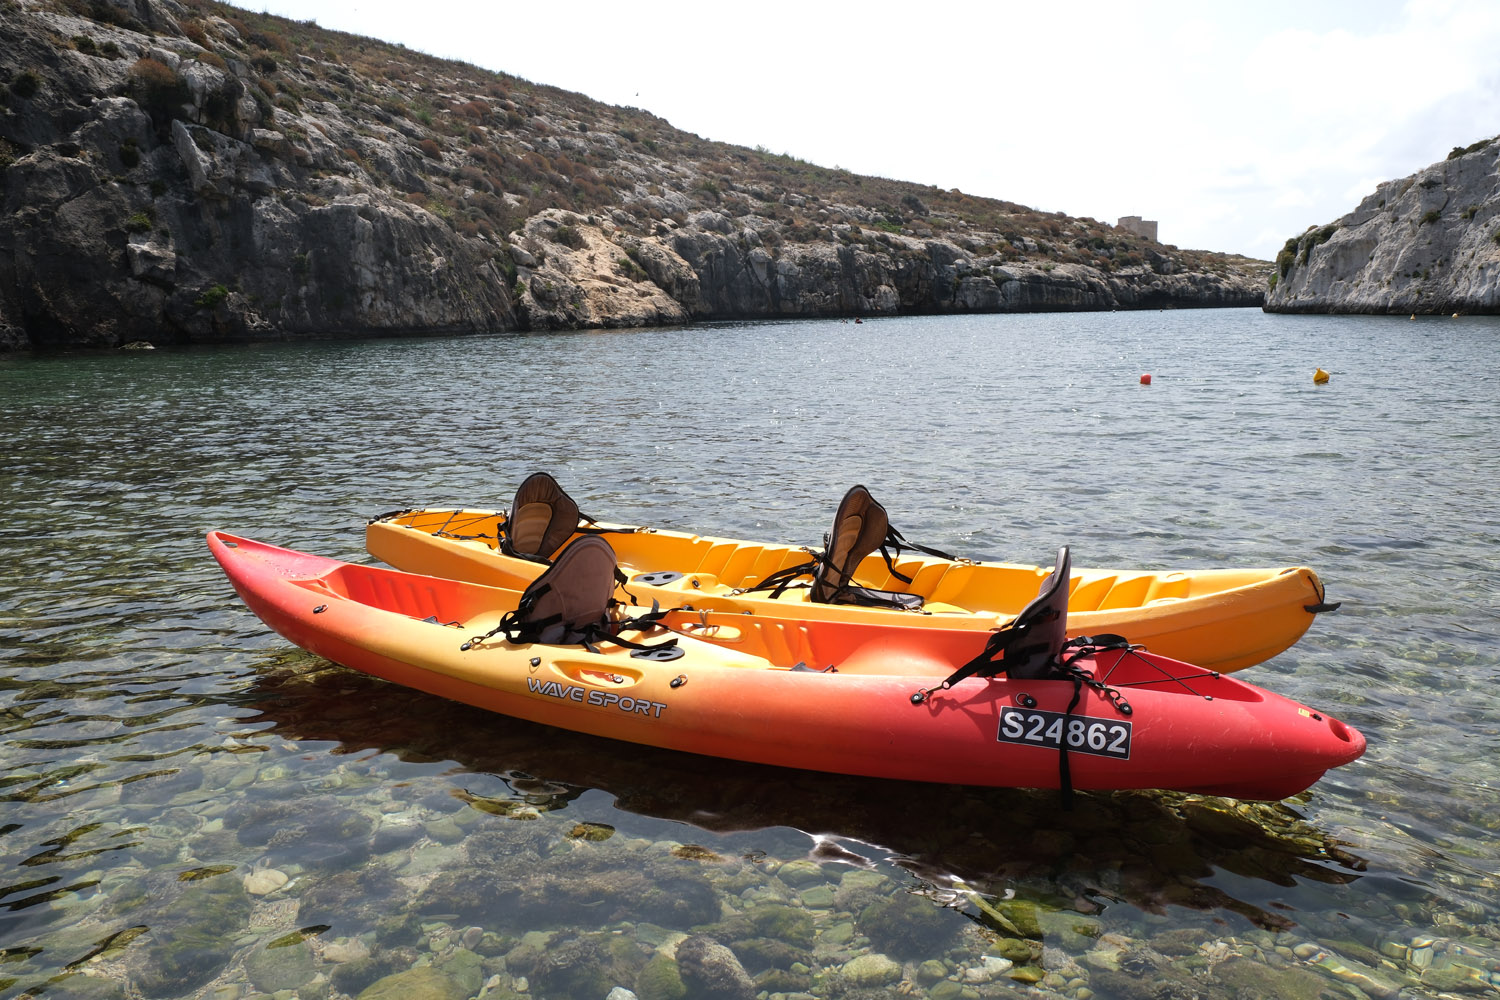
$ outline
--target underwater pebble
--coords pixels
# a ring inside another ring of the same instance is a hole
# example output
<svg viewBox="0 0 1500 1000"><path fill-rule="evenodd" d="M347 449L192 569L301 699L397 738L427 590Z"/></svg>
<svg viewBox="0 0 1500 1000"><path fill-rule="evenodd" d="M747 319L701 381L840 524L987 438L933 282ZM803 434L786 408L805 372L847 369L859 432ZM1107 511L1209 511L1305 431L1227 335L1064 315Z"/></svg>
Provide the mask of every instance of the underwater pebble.
<svg viewBox="0 0 1500 1000"><path fill-rule="evenodd" d="M872 952L855 957L843 965L841 971L846 982L854 988L873 988L898 982L902 977L902 967L900 963L883 954Z"/></svg>
<svg viewBox="0 0 1500 1000"><path fill-rule="evenodd" d="M964 981L974 983L987 983L1007 973L1014 967L1014 963L1008 959L996 956L986 955L980 957L978 965L971 967L964 972Z"/></svg>
<svg viewBox="0 0 1500 1000"><path fill-rule="evenodd" d="M787 862L778 869L776 874L786 884L795 887L810 885L823 880L825 876L820 865L809 860L800 859Z"/></svg>
<svg viewBox="0 0 1500 1000"><path fill-rule="evenodd" d="M835 895L835 891L832 886L822 885L803 890L800 894L800 901L804 907L815 909L825 909L833 906Z"/></svg>
<svg viewBox="0 0 1500 1000"><path fill-rule="evenodd" d="M244 876L243 883L245 890L252 895L265 895L275 891L286 885L289 880L288 874L276 869L260 869Z"/></svg>
<svg viewBox="0 0 1500 1000"><path fill-rule="evenodd" d="M330 942L323 947L322 956L325 961L336 963L342 963L365 959L370 956L370 949L364 941L358 938L346 938Z"/></svg>
<svg viewBox="0 0 1500 1000"><path fill-rule="evenodd" d="M855 928L853 923L849 921L842 921L831 926L821 933L820 940L827 944L840 945L849 943L855 935Z"/></svg>
<svg viewBox="0 0 1500 1000"><path fill-rule="evenodd" d="M1351 985L1368 995L1379 1000L1389 997L1394 997L1398 992L1398 988L1375 979L1369 975L1351 968L1336 958L1326 953L1313 961L1335 978Z"/></svg>
<svg viewBox="0 0 1500 1000"><path fill-rule="evenodd" d="M921 963L917 970L917 981L923 985L929 985L945 978L949 972L943 962L933 959L929 959Z"/></svg>

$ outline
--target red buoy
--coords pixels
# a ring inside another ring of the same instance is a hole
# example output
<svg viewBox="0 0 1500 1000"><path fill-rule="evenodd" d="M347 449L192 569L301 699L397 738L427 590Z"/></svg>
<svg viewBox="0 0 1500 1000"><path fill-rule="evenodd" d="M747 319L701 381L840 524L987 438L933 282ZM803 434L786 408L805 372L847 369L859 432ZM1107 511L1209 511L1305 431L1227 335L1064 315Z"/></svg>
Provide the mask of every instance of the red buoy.
<svg viewBox="0 0 1500 1000"><path fill-rule="evenodd" d="M1152 381L1152 376L1149 374L1142 374L1140 377L1140 384L1145 385L1150 385Z"/></svg>

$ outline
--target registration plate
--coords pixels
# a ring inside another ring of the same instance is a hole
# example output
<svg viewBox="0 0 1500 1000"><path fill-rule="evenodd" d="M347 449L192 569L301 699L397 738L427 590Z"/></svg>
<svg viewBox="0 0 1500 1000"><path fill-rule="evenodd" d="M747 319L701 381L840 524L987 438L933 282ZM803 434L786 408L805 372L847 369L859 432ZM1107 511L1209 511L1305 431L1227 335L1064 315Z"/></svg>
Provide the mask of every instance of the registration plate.
<svg viewBox="0 0 1500 1000"><path fill-rule="evenodd" d="M1065 746L1068 751L1126 760L1130 758L1132 723L1124 720L1109 720L1031 709L1008 708L1002 708L997 739L1001 742L1058 749Z"/></svg>

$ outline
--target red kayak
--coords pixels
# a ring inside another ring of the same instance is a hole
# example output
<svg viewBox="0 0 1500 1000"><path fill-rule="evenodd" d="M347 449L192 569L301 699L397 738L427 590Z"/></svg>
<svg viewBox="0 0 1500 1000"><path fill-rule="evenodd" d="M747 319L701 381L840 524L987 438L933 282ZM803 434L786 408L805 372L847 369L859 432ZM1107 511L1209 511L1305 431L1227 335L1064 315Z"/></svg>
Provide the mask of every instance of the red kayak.
<svg viewBox="0 0 1500 1000"><path fill-rule="evenodd" d="M1102 790L1156 788L1275 800L1297 793L1364 752L1364 736L1335 718L1233 678L1123 645L1112 648L1053 640L1040 661L1064 673L1024 677L1025 651L1013 642L996 664L986 653L1004 635L908 626L809 621L675 610L648 622L637 632L623 632L603 614L615 587L613 553L599 537L575 541L546 574L521 591L403 573L299 553L215 531L207 542L240 596L266 624L297 645L352 669L509 716L629 742L739 760L839 773L971 785ZM1033 639L1063 627L1054 623L1038 627Z"/></svg>

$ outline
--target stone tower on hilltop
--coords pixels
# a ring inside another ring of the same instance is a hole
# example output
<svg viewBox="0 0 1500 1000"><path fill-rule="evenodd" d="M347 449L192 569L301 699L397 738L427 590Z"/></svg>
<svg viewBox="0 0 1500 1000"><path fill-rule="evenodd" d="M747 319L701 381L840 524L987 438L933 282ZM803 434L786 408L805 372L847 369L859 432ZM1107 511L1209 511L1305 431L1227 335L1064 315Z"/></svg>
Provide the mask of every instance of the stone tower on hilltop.
<svg viewBox="0 0 1500 1000"><path fill-rule="evenodd" d="M1144 220L1139 216L1126 216L1119 219L1116 226L1133 234L1158 243L1158 222L1154 220Z"/></svg>

